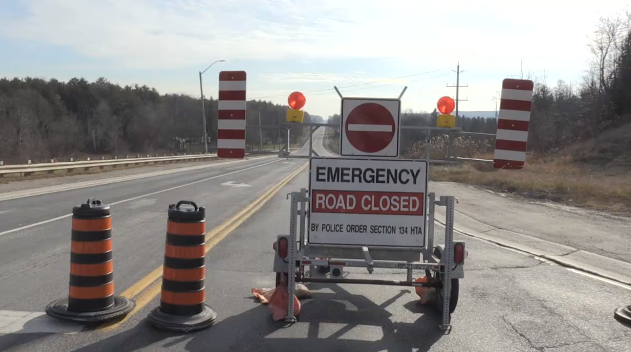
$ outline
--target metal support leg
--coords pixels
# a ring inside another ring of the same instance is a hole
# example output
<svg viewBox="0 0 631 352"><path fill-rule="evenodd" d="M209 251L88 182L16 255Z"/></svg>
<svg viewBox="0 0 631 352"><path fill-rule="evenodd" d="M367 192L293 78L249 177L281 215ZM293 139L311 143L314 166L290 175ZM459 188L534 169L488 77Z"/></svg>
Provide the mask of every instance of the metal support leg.
<svg viewBox="0 0 631 352"><path fill-rule="evenodd" d="M374 265L373 260L370 254L368 247L362 247L362 251L367 265L367 269L370 275L371 274L372 274L374 270Z"/></svg>
<svg viewBox="0 0 631 352"><path fill-rule="evenodd" d="M428 194L428 220L426 234L427 242L425 258L430 258L433 252L434 248L434 236L435 214L435 194L436 193L432 192Z"/></svg>
<svg viewBox="0 0 631 352"><path fill-rule="evenodd" d="M452 135L451 131L448 131L447 138L448 138L447 149L447 159L451 159L452 140L451 135L452 137Z"/></svg>
<svg viewBox="0 0 631 352"><path fill-rule="evenodd" d="M426 148L425 146L426 152L426 160L428 160L429 161L431 157L430 153L431 147L431 129L426 129L427 133Z"/></svg>
<svg viewBox="0 0 631 352"><path fill-rule="evenodd" d="M290 127L288 127L287 130L287 151L289 154L290 150Z"/></svg>
<svg viewBox="0 0 631 352"><path fill-rule="evenodd" d="M447 330L451 328L450 321L450 305L451 283L451 268L450 266L452 262L453 253L453 236L454 216L455 200L453 196L441 196L441 202L446 203L445 240L445 248L442 255L443 263L445 264L443 268L443 282L442 323L440 329Z"/></svg>
<svg viewBox="0 0 631 352"><path fill-rule="evenodd" d="M287 283L288 281L288 314L284 321L292 323L298 321L294 315L294 310L293 301L295 290L295 281L296 265L295 261L296 247L296 235L297 203L297 192L291 192L291 206L290 229L290 235L288 259L289 265Z"/></svg>
<svg viewBox="0 0 631 352"><path fill-rule="evenodd" d="M314 129L311 127L309 127L310 132L309 135L309 156L310 158L313 154L313 135Z"/></svg>

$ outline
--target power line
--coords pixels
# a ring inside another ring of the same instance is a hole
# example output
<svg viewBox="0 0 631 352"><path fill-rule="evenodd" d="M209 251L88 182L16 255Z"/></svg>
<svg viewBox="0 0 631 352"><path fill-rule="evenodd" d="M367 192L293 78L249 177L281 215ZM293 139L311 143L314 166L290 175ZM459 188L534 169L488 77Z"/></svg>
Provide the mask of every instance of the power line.
<svg viewBox="0 0 631 352"><path fill-rule="evenodd" d="M338 88L343 89L372 84L394 80L412 77L443 71L446 71L443 69L436 69L438 70L433 70L414 74L397 77L368 82L364 82L360 83L343 86L339 86ZM328 88L326 89L302 92L306 94L321 95L332 92L334 88ZM281 97L285 95L274 95L270 96L257 97L251 98L252 100L259 99L266 99L270 98ZM384 85L350 90L352 91L364 89L376 88L386 86L394 85L396 83ZM411 82L420 81L418 80L412 80Z"/></svg>

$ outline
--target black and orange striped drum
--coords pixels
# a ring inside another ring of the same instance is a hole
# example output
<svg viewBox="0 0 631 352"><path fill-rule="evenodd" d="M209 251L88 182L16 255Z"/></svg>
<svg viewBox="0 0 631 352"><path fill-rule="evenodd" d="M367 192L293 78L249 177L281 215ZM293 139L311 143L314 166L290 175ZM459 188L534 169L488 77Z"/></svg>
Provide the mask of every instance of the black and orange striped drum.
<svg viewBox="0 0 631 352"><path fill-rule="evenodd" d="M112 244L112 223L110 206L92 198L86 203L73 207L71 239L69 291L68 298L51 303L47 308L49 315L64 319L79 321L103 321L126 313L132 310L134 306L133 300L114 296L114 282Z"/></svg>
<svg viewBox="0 0 631 352"><path fill-rule="evenodd" d="M190 201L181 201L175 205L169 205L168 216L160 307L155 309L149 316L149 321L158 328L179 331L187 331L203 329L212 325L217 316L213 309L205 303L205 238L206 234L205 209ZM191 207L181 207L185 204Z"/></svg>

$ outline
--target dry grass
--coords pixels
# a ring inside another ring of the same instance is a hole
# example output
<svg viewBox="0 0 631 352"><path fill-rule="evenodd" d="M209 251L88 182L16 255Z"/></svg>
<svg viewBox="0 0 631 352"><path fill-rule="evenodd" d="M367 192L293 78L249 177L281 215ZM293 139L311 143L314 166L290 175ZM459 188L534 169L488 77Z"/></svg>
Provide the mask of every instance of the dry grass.
<svg viewBox="0 0 631 352"><path fill-rule="evenodd" d="M480 158L492 152L494 147L493 139L485 136L478 136L464 135L452 137L451 148L448 147L448 139L447 134L431 137L430 159L444 159L448 154L448 149L451 156L471 158ZM426 158L426 144L422 140L413 144L403 152L403 158Z"/></svg>
<svg viewBox="0 0 631 352"><path fill-rule="evenodd" d="M621 162L617 162L615 168L609 166L613 163L587 163L577 157L586 155L575 151L550 155L528 155L526 166L520 170L495 170L491 163L480 163L468 162L458 166L431 166L430 171L430 179L436 181L447 181L475 185L501 192L518 194L525 197L553 201L571 205L628 214L631 214L631 168ZM469 158L493 159L494 144L493 139L481 136L462 135L453 138L450 155ZM434 159L444 159L447 154L447 135L433 137L431 142L430 157ZM421 141L415 143L404 151L403 158L424 159L426 155L425 143ZM603 155L602 143L598 154ZM616 160L627 160L618 156ZM628 143L628 138L624 140Z"/></svg>
<svg viewBox="0 0 631 352"><path fill-rule="evenodd" d="M583 165L570 163L570 157L563 157L552 160L530 155L529 160L524 168L520 170L494 170L491 164L477 164L469 163L459 166L434 166L430 169L431 179L437 181L449 181L481 186L501 192L513 193L532 198L549 200L575 206L582 206L602 210L627 213L631 213L631 174L611 173L595 170Z"/></svg>

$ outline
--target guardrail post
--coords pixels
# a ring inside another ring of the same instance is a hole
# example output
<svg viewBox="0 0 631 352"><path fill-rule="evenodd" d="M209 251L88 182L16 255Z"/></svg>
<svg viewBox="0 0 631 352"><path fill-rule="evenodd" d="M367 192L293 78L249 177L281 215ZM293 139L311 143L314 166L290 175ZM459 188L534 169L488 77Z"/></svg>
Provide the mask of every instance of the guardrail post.
<svg viewBox="0 0 631 352"><path fill-rule="evenodd" d="M54 163L54 159L50 159L50 163Z"/></svg>
<svg viewBox="0 0 631 352"><path fill-rule="evenodd" d="M31 164L31 160L29 160L31 159L27 160L27 164Z"/></svg>
<svg viewBox="0 0 631 352"><path fill-rule="evenodd" d="M90 158L89 157L85 160L90 161Z"/></svg>
<svg viewBox="0 0 631 352"><path fill-rule="evenodd" d="M3 166L4 165L3 161L0 161L0 166Z"/></svg>
<svg viewBox="0 0 631 352"><path fill-rule="evenodd" d="M74 162L74 158L70 158L70 162Z"/></svg>

